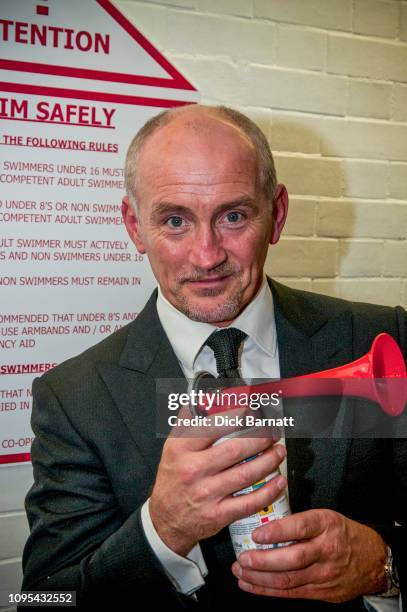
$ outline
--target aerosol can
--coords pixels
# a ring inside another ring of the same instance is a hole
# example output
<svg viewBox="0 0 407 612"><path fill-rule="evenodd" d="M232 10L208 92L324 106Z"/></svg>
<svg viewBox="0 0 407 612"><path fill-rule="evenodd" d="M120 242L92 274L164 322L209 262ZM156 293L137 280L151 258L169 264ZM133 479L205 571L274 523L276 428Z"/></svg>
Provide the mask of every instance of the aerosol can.
<svg viewBox="0 0 407 612"><path fill-rule="evenodd" d="M286 489L284 489L278 498L272 504L260 509L255 513L247 517L237 520L229 525L229 529L234 550L237 558L243 552L247 550L276 548L289 545L291 542L267 544L260 544L253 541L252 536L254 530L272 521L283 518L291 514L288 497ZM202 388L204 392L213 391L213 387L220 381L207 372L199 372L189 386L189 390L199 391ZM236 496L248 494L260 488L273 479L281 474L279 467L278 469L259 481L243 489L232 494ZM250 437L250 431L254 436L257 428L247 428L226 435L215 441L214 445L226 442L236 437ZM247 458L239 463L244 463L253 460L263 453L259 453ZM196 407L191 406L191 409L197 414L201 414ZM207 388L210 384L211 389Z"/></svg>

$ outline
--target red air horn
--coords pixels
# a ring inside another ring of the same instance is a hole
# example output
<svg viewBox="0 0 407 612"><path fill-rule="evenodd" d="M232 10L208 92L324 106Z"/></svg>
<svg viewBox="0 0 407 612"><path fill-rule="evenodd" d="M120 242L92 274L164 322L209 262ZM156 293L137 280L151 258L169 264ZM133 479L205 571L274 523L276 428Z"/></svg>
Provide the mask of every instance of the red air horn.
<svg viewBox="0 0 407 612"><path fill-rule="evenodd" d="M378 403L386 414L393 416L398 416L403 412L407 399L406 365L400 349L395 340L387 333L381 333L374 339L370 351L362 357L348 364L334 368L302 376L253 385L234 387L229 387L223 392L249 395L253 393L265 393L269 395L277 393L283 398L321 396L346 396L361 397ZM219 405L214 405L210 413L223 411Z"/></svg>

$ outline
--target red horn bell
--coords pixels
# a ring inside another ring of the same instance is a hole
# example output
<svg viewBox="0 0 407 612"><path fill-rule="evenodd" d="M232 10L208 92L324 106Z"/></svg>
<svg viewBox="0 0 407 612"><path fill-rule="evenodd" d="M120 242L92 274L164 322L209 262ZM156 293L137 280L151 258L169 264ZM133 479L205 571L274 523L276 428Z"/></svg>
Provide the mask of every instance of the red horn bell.
<svg viewBox="0 0 407 612"><path fill-rule="evenodd" d="M381 333L374 339L370 351L362 357L348 364L334 368L302 376L246 386L228 387L227 392L247 394L254 393L279 393L282 398L338 395L360 397L379 403L385 413L391 416L399 416L404 410L407 399L407 373L404 358L396 341L388 333ZM219 406L214 406L210 413L219 411Z"/></svg>
<svg viewBox="0 0 407 612"><path fill-rule="evenodd" d="M404 358L398 345L391 335L382 332L374 340L368 353L351 363L304 376L288 379L292 391L295 386L293 381L302 381L301 387L307 380L312 381L324 379L340 379L342 383L342 395L360 397L374 401L380 404L385 413L391 416L398 416L403 412L407 399L407 390L406 379L402 384L392 382L396 380L405 379L407 374ZM313 391L310 395L329 395L334 394L335 388L333 384L332 389L333 393L327 393L329 385L324 386L319 384L312 389L303 387L299 395L305 395L304 391Z"/></svg>

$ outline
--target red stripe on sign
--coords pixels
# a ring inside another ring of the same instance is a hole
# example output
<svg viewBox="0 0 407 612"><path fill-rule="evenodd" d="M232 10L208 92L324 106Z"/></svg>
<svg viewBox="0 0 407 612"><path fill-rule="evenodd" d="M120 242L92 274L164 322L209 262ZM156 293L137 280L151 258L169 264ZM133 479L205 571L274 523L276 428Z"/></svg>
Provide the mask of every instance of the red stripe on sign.
<svg viewBox="0 0 407 612"><path fill-rule="evenodd" d="M0 465L3 464L11 463L30 462L31 460L31 454L29 453L19 453L17 454L0 455Z"/></svg>
<svg viewBox="0 0 407 612"><path fill-rule="evenodd" d="M142 106L147 106L165 108L170 108L195 103L195 102L154 98L138 96L132 96L99 92L93 92L78 90L30 85L15 83L0 82L0 91L5 91L15 93L26 93L36 95L44 95L52 97L58 97L99 101Z"/></svg>
<svg viewBox="0 0 407 612"><path fill-rule="evenodd" d="M196 91L196 88L183 77L140 32L109 0L96 0L99 5L138 43L177 83L176 88L183 89L192 90Z"/></svg>
<svg viewBox="0 0 407 612"><path fill-rule="evenodd" d="M36 8L36 14L39 15L48 16L49 12L49 8L47 6L43 6L39 5Z"/></svg>
<svg viewBox="0 0 407 612"><path fill-rule="evenodd" d="M113 126L109 126L97 124L91 124L70 122L58 121L45 120L11 117L7 117L0 115L0 120L20 121L27 122L36 122L49 124L60 125L70 125L74 126L95 128L110 129L117 129Z"/></svg>
<svg viewBox="0 0 407 612"><path fill-rule="evenodd" d="M71 78L82 78L92 80L100 80L110 82L116 82L130 84L168 88L196 90L191 85L190 87L180 86L179 82L174 80L160 77L154 77L131 75L119 73L64 66L31 62L26 62L14 60L0 59L0 68L7 70L22 72L31 72L39 74L49 74Z"/></svg>

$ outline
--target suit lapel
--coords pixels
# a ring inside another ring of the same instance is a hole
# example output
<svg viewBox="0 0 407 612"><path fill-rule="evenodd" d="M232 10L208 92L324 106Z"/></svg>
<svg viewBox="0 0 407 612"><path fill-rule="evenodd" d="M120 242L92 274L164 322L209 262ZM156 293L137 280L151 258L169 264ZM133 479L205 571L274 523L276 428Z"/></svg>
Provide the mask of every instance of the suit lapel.
<svg viewBox="0 0 407 612"><path fill-rule="evenodd" d="M341 312L335 317L329 320L315 305L315 298L312 294L294 292L272 280L271 285L273 296L278 343L281 378L288 378L338 366L351 361L353 357L351 352L352 324L350 313L346 311ZM328 437L300 438L287 438L287 468L291 507L294 512L314 507L322 507L335 508L343 478L350 441L346 436L351 430L353 421L353 413L350 402L343 399L331 425L323 434ZM301 418L301 405L296 401L296 416ZM291 409L288 401L288 417Z"/></svg>
<svg viewBox="0 0 407 612"><path fill-rule="evenodd" d="M120 359L119 363L98 363L98 369L116 404L123 420L127 426L134 441L149 467L154 478L160 457L164 439L157 437L157 400L156 387L157 379L172 379L186 381L177 359L159 320L156 308L157 291L154 291L145 307L136 320L130 324L128 338Z"/></svg>

